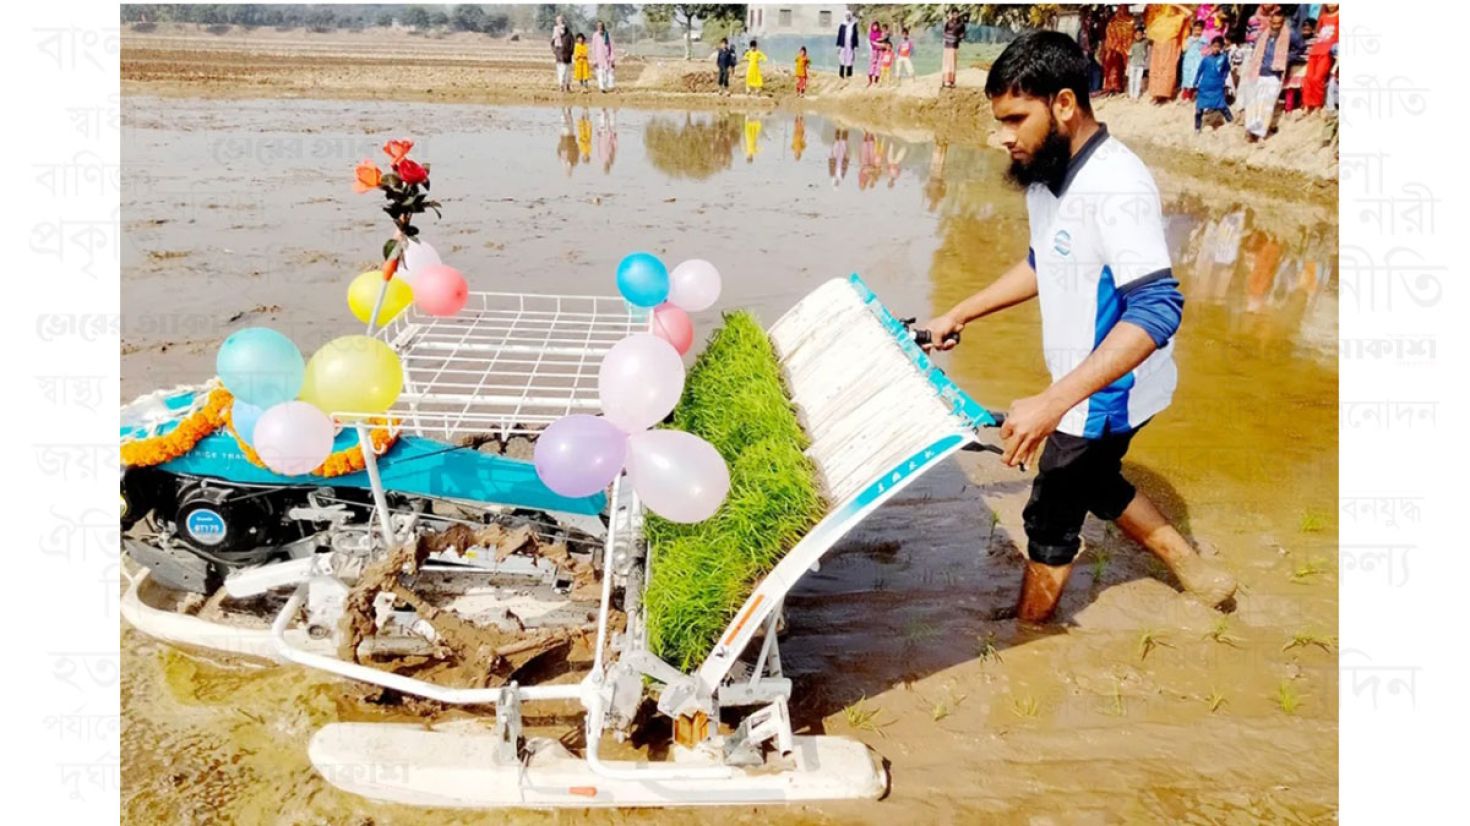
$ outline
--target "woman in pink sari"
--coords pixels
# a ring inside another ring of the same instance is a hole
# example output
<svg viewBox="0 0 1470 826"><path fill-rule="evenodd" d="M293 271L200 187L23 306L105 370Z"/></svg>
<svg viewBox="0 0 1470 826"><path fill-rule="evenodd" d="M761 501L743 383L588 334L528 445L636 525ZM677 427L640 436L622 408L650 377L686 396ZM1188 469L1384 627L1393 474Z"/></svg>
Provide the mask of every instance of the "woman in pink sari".
<svg viewBox="0 0 1470 826"><path fill-rule="evenodd" d="M614 52L609 33L603 22L598 21L591 40L592 63L594 67L599 89L603 94L614 89Z"/></svg>
<svg viewBox="0 0 1470 826"><path fill-rule="evenodd" d="M871 24L868 35L869 51L868 87L877 84L880 76L880 64L881 52L880 43L882 36L880 25L875 19Z"/></svg>

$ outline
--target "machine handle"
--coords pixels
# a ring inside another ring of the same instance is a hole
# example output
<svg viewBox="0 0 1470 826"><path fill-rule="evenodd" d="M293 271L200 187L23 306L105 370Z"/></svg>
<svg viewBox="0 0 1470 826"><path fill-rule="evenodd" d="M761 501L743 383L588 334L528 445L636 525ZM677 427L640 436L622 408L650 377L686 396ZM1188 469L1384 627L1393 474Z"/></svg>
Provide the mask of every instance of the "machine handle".
<svg viewBox="0 0 1470 826"><path fill-rule="evenodd" d="M915 344L921 347L926 347L933 344L931 331L923 328L917 330L911 330ZM957 330L944 335L943 342L959 344L960 340L960 334ZM907 327L911 327L917 320L916 316L900 320Z"/></svg>

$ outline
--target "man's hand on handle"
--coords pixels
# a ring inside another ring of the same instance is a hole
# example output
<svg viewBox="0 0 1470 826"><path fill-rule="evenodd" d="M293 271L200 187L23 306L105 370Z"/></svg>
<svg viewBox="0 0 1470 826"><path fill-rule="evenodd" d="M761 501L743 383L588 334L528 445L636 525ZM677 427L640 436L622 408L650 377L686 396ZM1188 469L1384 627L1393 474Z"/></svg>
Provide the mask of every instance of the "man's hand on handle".
<svg viewBox="0 0 1470 826"><path fill-rule="evenodd" d="M946 351L953 349L958 343L959 339L958 334L963 330L965 325L950 314L945 314L925 322L914 329L928 330L929 336L927 342L920 344L927 353L936 350Z"/></svg>
<svg viewBox="0 0 1470 826"><path fill-rule="evenodd" d="M1056 430L1063 416L1069 408L1059 403L1052 394L1045 392L1034 396L1017 400L1011 405L1001 429L1001 435L1004 445L1002 460L1007 466L1034 464L1048 436Z"/></svg>

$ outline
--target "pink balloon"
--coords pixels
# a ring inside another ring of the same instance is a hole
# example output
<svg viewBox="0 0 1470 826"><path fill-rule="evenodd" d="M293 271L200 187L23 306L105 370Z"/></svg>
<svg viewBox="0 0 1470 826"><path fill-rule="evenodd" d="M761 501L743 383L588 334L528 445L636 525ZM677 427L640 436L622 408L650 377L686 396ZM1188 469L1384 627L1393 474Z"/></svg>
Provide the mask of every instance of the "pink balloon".
<svg viewBox="0 0 1470 826"><path fill-rule="evenodd" d="M574 498L589 496L606 488L623 470L627 453L627 435L602 417L574 413L552 423L538 436L534 451L534 464L539 478L551 490L563 496Z"/></svg>
<svg viewBox="0 0 1470 826"><path fill-rule="evenodd" d="M628 475L638 496L650 510L673 522L692 523L703 521L716 513L728 493L730 482L728 468L723 458L713 446L697 436L679 430L650 430L631 435L629 442Z"/></svg>
<svg viewBox="0 0 1470 826"><path fill-rule="evenodd" d="M670 343L681 356L687 353L694 341L694 330L692 322L686 311L666 301L656 307L653 311L652 333L659 338Z"/></svg>
<svg viewBox="0 0 1470 826"><path fill-rule="evenodd" d="M459 312L465 305L468 299L468 286L463 276L456 270L444 264L426 266L415 271L412 284L414 304L420 311L433 316L451 316Z"/></svg>
<svg viewBox="0 0 1470 826"><path fill-rule="evenodd" d="M335 428L331 418L313 405L302 401L288 401L269 407L259 418L255 425L253 446L261 460L274 472L289 476L307 473L320 466L332 452Z"/></svg>
<svg viewBox="0 0 1470 826"><path fill-rule="evenodd" d="M599 396L605 417L625 433L635 433L645 430L665 418L673 410L682 393L686 373L681 357L671 344L651 334L637 332L620 341L609 350L599 368Z"/></svg>

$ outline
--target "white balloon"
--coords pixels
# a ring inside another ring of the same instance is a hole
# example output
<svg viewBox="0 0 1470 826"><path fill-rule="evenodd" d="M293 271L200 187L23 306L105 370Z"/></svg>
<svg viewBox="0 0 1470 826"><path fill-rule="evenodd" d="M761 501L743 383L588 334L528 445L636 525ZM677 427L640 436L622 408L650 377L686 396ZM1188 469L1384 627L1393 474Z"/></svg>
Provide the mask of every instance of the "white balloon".
<svg viewBox="0 0 1470 826"><path fill-rule="evenodd" d="M420 240L409 240L405 249L402 263L394 277L402 277L409 286L413 286L416 273L427 267L440 265L443 263L438 253L428 242Z"/></svg>
<svg viewBox="0 0 1470 826"><path fill-rule="evenodd" d="M625 433L634 433L645 430L661 421L674 409L682 393L685 375L683 362L676 349L669 342L647 333L636 333L620 341L609 350L599 368L599 396L604 416Z"/></svg>
<svg viewBox="0 0 1470 826"><path fill-rule="evenodd" d="M667 300L687 312L699 312L709 308L718 300L721 290L721 278L719 272L710 262L700 259L692 259L680 263L670 274L670 292Z"/></svg>
<svg viewBox="0 0 1470 826"><path fill-rule="evenodd" d="M673 522L686 523L700 522L714 515L724 501L730 486L729 471L724 459L712 445L695 435L676 430L649 430L630 436L627 471L635 491L644 504L655 513Z"/></svg>

